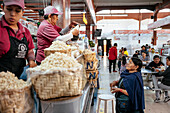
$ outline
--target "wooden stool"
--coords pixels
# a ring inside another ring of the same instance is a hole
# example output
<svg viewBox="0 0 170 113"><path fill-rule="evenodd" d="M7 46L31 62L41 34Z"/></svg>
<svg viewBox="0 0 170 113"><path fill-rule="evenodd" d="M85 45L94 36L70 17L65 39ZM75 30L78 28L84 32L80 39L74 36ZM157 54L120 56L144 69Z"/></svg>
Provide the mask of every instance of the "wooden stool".
<svg viewBox="0 0 170 113"><path fill-rule="evenodd" d="M101 100L105 101L104 113L107 113L107 101L110 101L111 99L112 103L112 113L114 113L114 96L109 94L103 94L98 96L99 99L97 100L99 100L98 105L97 113L99 113L100 106Z"/></svg>

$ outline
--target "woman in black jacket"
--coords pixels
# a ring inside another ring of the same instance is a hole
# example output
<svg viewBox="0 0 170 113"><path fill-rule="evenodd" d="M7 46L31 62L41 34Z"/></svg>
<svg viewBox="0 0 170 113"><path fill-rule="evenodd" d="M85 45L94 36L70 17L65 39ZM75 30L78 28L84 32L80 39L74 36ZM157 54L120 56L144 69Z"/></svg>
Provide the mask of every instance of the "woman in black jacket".
<svg viewBox="0 0 170 113"><path fill-rule="evenodd" d="M169 55L166 59L166 63L168 67L164 72L157 70L156 70L159 74L159 76L163 76L163 78L160 84L158 84L158 88L165 90L170 90L170 57ZM160 91L156 91L156 97L155 101L157 104L160 100ZM164 102L168 102L170 99L170 97L168 95L168 91L165 91L165 97Z"/></svg>

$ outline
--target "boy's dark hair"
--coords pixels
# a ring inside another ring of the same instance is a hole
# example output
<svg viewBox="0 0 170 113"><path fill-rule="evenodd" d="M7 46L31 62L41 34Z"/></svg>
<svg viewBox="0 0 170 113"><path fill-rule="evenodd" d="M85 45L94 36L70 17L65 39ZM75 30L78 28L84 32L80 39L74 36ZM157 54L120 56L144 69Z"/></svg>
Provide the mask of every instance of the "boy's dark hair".
<svg viewBox="0 0 170 113"><path fill-rule="evenodd" d="M139 66L137 70L139 73L141 71L142 65L142 61L140 59L133 57L131 59L135 65L135 66Z"/></svg>
<svg viewBox="0 0 170 113"><path fill-rule="evenodd" d="M170 56L167 56L167 59L170 60Z"/></svg>
<svg viewBox="0 0 170 113"><path fill-rule="evenodd" d="M124 66L127 62L126 61L126 57L124 55L122 58L122 63Z"/></svg>
<svg viewBox="0 0 170 113"><path fill-rule="evenodd" d="M115 44L113 45L117 47L117 43L113 43Z"/></svg>
<svg viewBox="0 0 170 113"><path fill-rule="evenodd" d="M128 49L124 48L124 52L125 51Z"/></svg>
<svg viewBox="0 0 170 113"><path fill-rule="evenodd" d="M158 55L155 55L153 58L153 59L160 58Z"/></svg>

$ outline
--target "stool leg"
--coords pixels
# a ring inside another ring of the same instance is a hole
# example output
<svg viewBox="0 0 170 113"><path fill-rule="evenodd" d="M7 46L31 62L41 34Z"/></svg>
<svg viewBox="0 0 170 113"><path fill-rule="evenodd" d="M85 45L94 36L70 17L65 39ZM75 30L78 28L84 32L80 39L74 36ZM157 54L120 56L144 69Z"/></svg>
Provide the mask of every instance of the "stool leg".
<svg viewBox="0 0 170 113"><path fill-rule="evenodd" d="M112 113L114 113L114 100L112 100Z"/></svg>
<svg viewBox="0 0 170 113"><path fill-rule="evenodd" d="M105 112L103 113L107 113L107 99L105 102Z"/></svg>
<svg viewBox="0 0 170 113"><path fill-rule="evenodd" d="M98 106L97 113L99 113L100 107L101 99L99 98Z"/></svg>

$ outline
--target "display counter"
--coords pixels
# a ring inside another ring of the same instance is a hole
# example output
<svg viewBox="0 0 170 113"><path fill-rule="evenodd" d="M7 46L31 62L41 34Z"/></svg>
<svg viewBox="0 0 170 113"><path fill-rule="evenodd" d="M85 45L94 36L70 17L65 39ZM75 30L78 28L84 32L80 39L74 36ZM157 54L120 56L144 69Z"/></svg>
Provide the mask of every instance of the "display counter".
<svg viewBox="0 0 170 113"><path fill-rule="evenodd" d="M43 101L41 100L42 113L90 113L91 105L91 104L93 100L92 100L93 98L94 88L91 88L91 85L88 83L87 83L83 91L83 94L78 96L70 97L66 97L50 100Z"/></svg>

